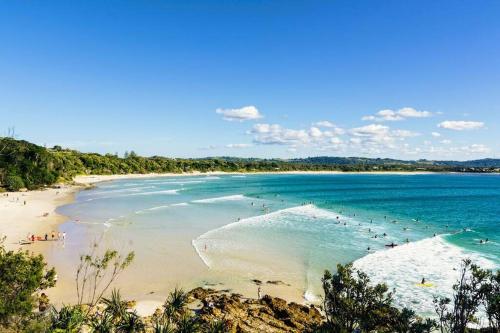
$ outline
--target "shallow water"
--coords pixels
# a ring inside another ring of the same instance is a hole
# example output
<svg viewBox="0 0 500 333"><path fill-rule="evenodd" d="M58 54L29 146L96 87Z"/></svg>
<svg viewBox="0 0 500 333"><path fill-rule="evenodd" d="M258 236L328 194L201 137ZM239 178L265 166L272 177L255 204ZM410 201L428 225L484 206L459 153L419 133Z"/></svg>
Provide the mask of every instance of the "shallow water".
<svg viewBox="0 0 500 333"><path fill-rule="evenodd" d="M281 281L288 285L277 286L265 285L263 289L295 299L316 300L321 293L320 280L324 269L334 269L337 263L354 262L376 281L383 281L396 290L396 302L402 306L410 305L423 314L431 311L432 295L448 295L462 257L471 257L484 266L494 268L500 265L500 177L496 175L433 174L429 175L336 175L284 175L208 176L120 180L98 184L98 188L80 192L75 202L58 210L72 219L60 227L69 234L63 248L50 251L48 260L56 265L62 281L70 281L78 256L91 240L97 237L104 246L136 251L137 259L119 282L123 290L131 290L131 297L140 298L163 297L172 286L179 285L188 288L203 284L235 289L244 293L252 293L255 287L250 280ZM435 287L422 289L415 285L423 277L432 282ZM401 244L393 250L384 246L391 243ZM479 245L479 239L487 239L487 244Z"/></svg>

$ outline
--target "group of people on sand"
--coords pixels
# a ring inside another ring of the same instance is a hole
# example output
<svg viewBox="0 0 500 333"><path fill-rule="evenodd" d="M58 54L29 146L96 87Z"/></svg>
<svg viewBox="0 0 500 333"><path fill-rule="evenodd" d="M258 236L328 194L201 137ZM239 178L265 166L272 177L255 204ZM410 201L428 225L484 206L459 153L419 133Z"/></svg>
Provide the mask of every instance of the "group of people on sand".
<svg viewBox="0 0 500 333"><path fill-rule="evenodd" d="M20 201L19 199L21 198L17 197L15 198L15 202L18 202ZM26 200L22 200L24 206L25 204L26 206L27 202ZM2 194L4 195L2 196L9 197L8 193L4 193L6 194ZM11 202L14 202L14 201L11 200Z"/></svg>
<svg viewBox="0 0 500 333"><path fill-rule="evenodd" d="M50 236L50 238L48 233L45 233L44 236L37 236L33 234L29 234L27 237L28 241L32 242L39 241L50 241L48 240L55 241L65 241L66 237L66 232L59 232L51 231Z"/></svg>

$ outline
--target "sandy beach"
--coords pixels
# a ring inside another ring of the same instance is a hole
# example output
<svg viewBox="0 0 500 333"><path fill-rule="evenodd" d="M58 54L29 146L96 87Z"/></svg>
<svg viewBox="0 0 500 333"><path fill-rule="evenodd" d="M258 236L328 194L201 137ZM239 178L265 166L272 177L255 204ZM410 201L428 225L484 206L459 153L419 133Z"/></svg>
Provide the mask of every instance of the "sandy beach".
<svg viewBox="0 0 500 333"><path fill-rule="evenodd" d="M57 207L68 203L72 201L76 192L81 188L79 186L69 185L61 185L60 188L50 188L42 190L23 192L10 192L0 194L0 235L7 237L5 243L7 249L15 249L21 247L18 240L26 239L28 234L33 234L41 236L54 230L57 231L57 225L65 221L65 217L56 212ZM34 246L30 246L29 249L37 252L43 250L43 242L37 242Z"/></svg>
<svg viewBox="0 0 500 333"><path fill-rule="evenodd" d="M328 171L287 171L265 172L232 172L213 171L204 173L200 172L182 173L161 173L139 174L109 175L80 175L75 177L74 180L77 183L87 185L94 184L100 182L127 179L137 179L159 177L177 177L188 176L211 175L263 175L282 174L298 175L302 174L307 175L323 175L346 174L351 174L355 175L358 174L381 175L416 175L435 174L435 172L423 171L400 172L392 171L380 171L358 172Z"/></svg>

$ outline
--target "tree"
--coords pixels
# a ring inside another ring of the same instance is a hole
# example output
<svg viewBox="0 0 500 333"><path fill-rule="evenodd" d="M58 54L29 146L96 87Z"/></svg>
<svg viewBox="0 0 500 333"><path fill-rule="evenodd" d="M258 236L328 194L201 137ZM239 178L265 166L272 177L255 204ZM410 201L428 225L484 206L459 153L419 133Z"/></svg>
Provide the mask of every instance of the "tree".
<svg viewBox="0 0 500 333"><path fill-rule="evenodd" d="M489 281L487 285L487 290L485 300L485 304L487 316L489 321L489 325L493 332L500 332L500 270L495 274L491 274Z"/></svg>
<svg viewBox="0 0 500 333"><path fill-rule="evenodd" d="M55 272L54 268L48 269L43 257L44 256L31 254L27 251L6 251L4 245L4 239L0 241L0 325L5 327L12 326L17 327L24 321L28 319L36 305L37 298L36 293L42 291L55 285Z"/></svg>
<svg viewBox="0 0 500 333"><path fill-rule="evenodd" d="M488 280L491 276L491 272L480 268L476 265L472 263L469 258L463 261L460 273L460 278L453 287L454 292L453 301L448 298L434 298L435 307L439 320L440 332L461 333L467 332L467 325L477 321L475 315L483 301L488 294Z"/></svg>
<svg viewBox="0 0 500 333"><path fill-rule="evenodd" d="M87 310L87 314L91 312L94 308L101 300L103 296L112 284L118 277L132 262L134 258L134 252L130 252L124 257L115 250L106 250L103 255L99 255L98 242L95 242L89 254L80 256L80 261L75 278L77 291L77 304L80 305L84 304L88 306Z"/></svg>
<svg viewBox="0 0 500 333"><path fill-rule="evenodd" d="M18 191L23 188L25 187L25 185L23 179L19 176L11 174L10 174L6 176L5 180L5 184L8 190L13 191Z"/></svg>
<svg viewBox="0 0 500 333"><path fill-rule="evenodd" d="M353 268L352 264L344 265L338 264L335 275L326 270L322 280L324 293L324 298L323 305L329 329L334 332L351 332L356 329L360 329L367 332L375 330L383 330L390 321L390 317L394 314L394 308L391 307L392 297L392 293L388 293L388 287L384 284L377 284L374 286L369 285L370 280L366 274Z"/></svg>

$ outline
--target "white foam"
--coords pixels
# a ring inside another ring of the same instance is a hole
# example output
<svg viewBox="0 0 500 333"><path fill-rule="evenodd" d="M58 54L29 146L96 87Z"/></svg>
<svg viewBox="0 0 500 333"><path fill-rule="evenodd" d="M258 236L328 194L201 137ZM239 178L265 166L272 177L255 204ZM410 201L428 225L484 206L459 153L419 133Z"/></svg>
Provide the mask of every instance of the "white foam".
<svg viewBox="0 0 500 333"><path fill-rule="evenodd" d="M242 175L236 175L232 176L232 178L246 178L246 176Z"/></svg>
<svg viewBox="0 0 500 333"><path fill-rule="evenodd" d="M199 238L195 240L192 240L192 245L194 248L196 252L205 265L210 269L211 267L211 263L208 258L208 257L203 254L202 253L196 244L199 239Z"/></svg>
<svg viewBox="0 0 500 333"><path fill-rule="evenodd" d="M136 193L125 195L123 196L129 196L148 195L155 195L159 194L176 195L181 190L179 189L173 189L169 190L165 190L157 191L146 192Z"/></svg>
<svg viewBox="0 0 500 333"><path fill-rule="evenodd" d="M182 206L188 206L189 204L185 202L181 202L183 203L178 203L170 205L173 207Z"/></svg>
<svg viewBox="0 0 500 333"><path fill-rule="evenodd" d="M111 190L97 191L92 193L92 195L97 195L104 194L104 195L112 193L134 192L136 192L140 191L144 189L148 189L155 188L155 186L140 186L142 187L137 187L121 189Z"/></svg>
<svg viewBox="0 0 500 333"><path fill-rule="evenodd" d="M177 181L159 182L154 182L149 184L159 185L163 185L178 184L182 185L187 184L191 184L204 183L207 181L199 180L181 180Z"/></svg>
<svg viewBox="0 0 500 333"><path fill-rule="evenodd" d="M303 296L306 301L310 303L317 303L319 300L320 302L320 297L319 297L313 293L310 289L309 289L304 292Z"/></svg>
<svg viewBox="0 0 500 333"><path fill-rule="evenodd" d="M307 216L312 218L331 219L336 219L337 216L341 217L340 215L330 211L323 209L318 208L311 204L307 205L297 206L280 210L270 213L256 216L248 218L235 222L225 225L217 229L212 230L201 236L200 237L208 236L211 233L219 231L219 230L228 229L238 226L245 225L252 225L256 224L273 222L278 216L288 214Z"/></svg>
<svg viewBox="0 0 500 333"><path fill-rule="evenodd" d="M311 204L307 205L297 206L280 210L270 213L256 216L240 220L240 221L230 223L221 227L209 231L203 234L191 242L193 246L201 259L207 267L211 268L212 265L209 257L202 252L199 247L203 244L206 244L206 240L211 238L219 232L223 230L227 230L236 227L267 223L272 223L278 220L282 216L289 214L307 216L311 218L334 219L341 216L333 212L318 208Z"/></svg>
<svg viewBox="0 0 500 333"><path fill-rule="evenodd" d="M209 198L205 199L194 200L191 202L196 203L213 203L227 201L235 201L247 199L244 195L238 194L239 195L234 195L218 197Z"/></svg>
<svg viewBox="0 0 500 333"><path fill-rule="evenodd" d="M402 307L410 307L420 314L434 316L433 296L452 297L452 287L459 277L461 262L467 257L484 268L494 268L495 264L476 253L468 252L445 241L442 237L438 236L399 246L391 249L378 251L355 261L354 266L369 275L373 283L386 283L390 289L396 288L395 299L395 305ZM433 287L421 287L417 286L424 277Z"/></svg>

